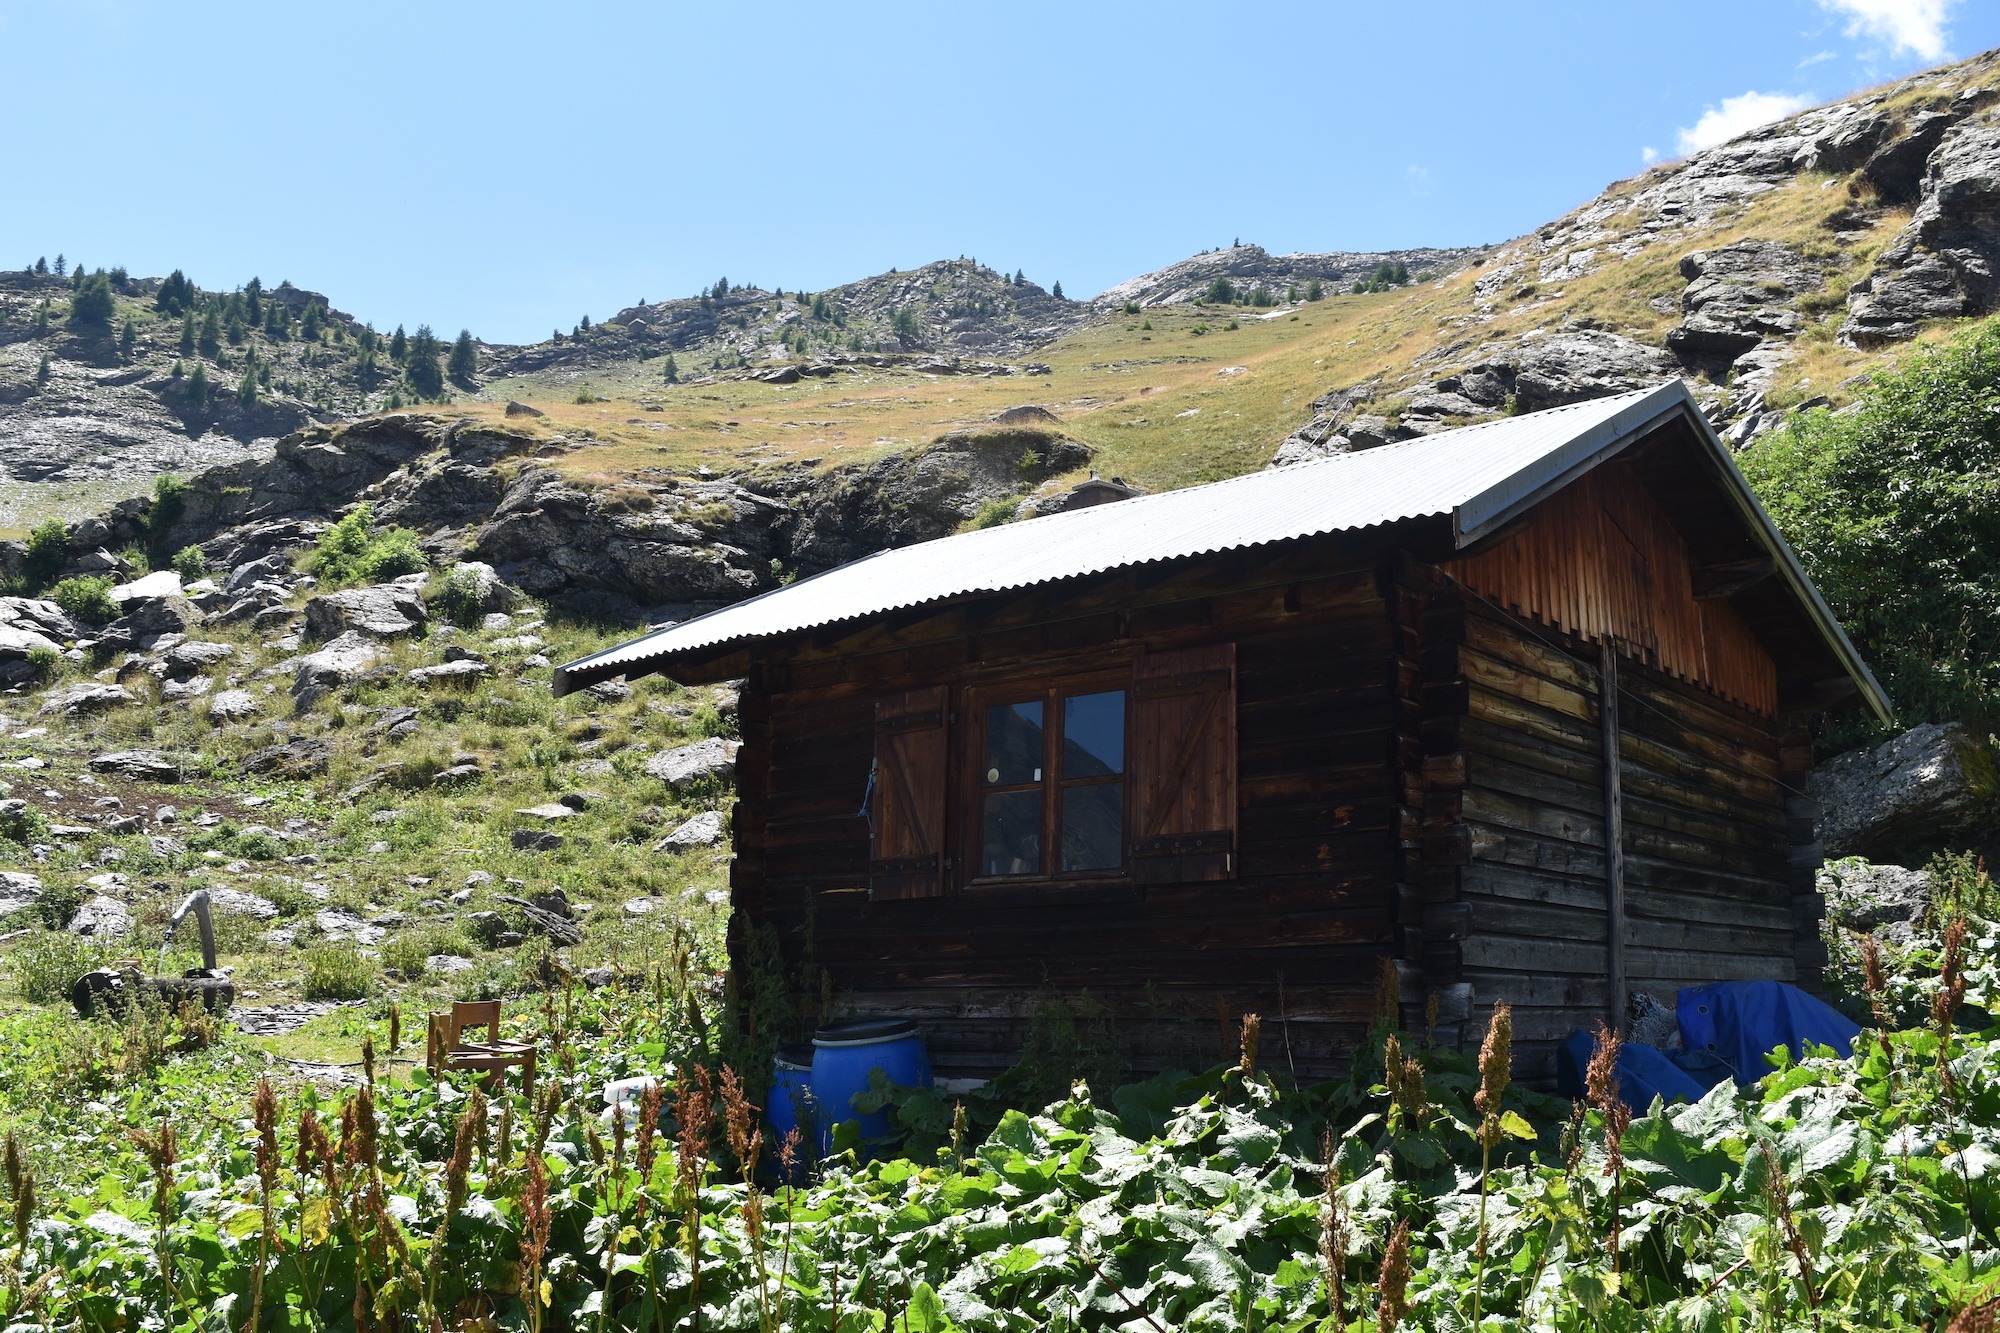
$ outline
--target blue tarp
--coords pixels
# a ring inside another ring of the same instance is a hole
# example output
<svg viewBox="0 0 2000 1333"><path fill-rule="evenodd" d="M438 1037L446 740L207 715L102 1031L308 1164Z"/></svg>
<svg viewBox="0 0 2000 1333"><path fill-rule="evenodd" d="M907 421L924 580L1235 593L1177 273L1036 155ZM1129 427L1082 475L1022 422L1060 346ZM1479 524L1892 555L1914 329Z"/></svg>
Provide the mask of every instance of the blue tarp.
<svg viewBox="0 0 2000 1333"><path fill-rule="evenodd" d="M1829 1046L1843 1056L1850 1054L1859 1026L1823 1002L1789 984L1772 981L1746 981L1687 988L1678 993L1677 1017L1685 1050L1711 1053L1729 1066L1740 1086L1750 1086L1770 1070L1763 1056L1781 1045L1788 1048L1796 1060L1808 1044Z"/></svg>
<svg viewBox="0 0 2000 1333"><path fill-rule="evenodd" d="M1618 1066L1621 1100L1642 1114L1657 1095L1668 1102L1697 1100L1728 1076L1747 1088L1770 1070L1763 1056L1783 1045L1798 1059L1808 1044L1827 1046L1846 1056L1860 1027L1829 1006L1791 985L1773 981L1747 981L1686 988L1679 992L1676 1013L1683 1049L1672 1053L1635 1043L1621 1045ZM1558 1091L1571 1098L1583 1096L1585 1071L1597 1045L1591 1032L1579 1028L1560 1044L1557 1061Z"/></svg>

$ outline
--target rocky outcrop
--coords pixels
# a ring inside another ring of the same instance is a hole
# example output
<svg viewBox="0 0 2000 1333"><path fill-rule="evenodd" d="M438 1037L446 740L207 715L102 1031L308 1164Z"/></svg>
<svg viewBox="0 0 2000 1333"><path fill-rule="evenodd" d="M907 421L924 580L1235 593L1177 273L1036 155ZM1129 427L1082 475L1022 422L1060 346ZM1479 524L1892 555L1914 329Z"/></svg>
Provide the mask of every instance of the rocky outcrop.
<svg viewBox="0 0 2000 1333"><path fill-rule="evenodd" d="M411 581L346 589L310 599L304 606L306 634L310 640L327 641L351 634L383 643L423 634L429 619L419 589L423 580L420 574Z"/></svg>
<svg viewBox="0 0 2000 1333"><path fill-rule="evenodd" d="M1921 186L1921 200L1910 223L1880 258L1874 272L1851 290L1851 314L1840 332L1843 339L1862 348L1914 337L1924 321L1990 313L2000 301L2000 126L1991 114L1949 130L1929 155Z"/></svg>
<svg viewBox="0 0 2000 1333"><path fill-rule="evenodd" d="M1826 900L1826 921L1847 930L1871 933L1899 947L1909 945L1913 931L1927 922L1933 900L1929 874L1924 871L1891 864L1873 864L1857 857L1828 862L1817 874L1817 888Z"/></svg>
<svg viewBox="0 0 2000 1333"><path fill-rule="evenodd" d="M1711 250L1693 251L1681 259L1678 272L1689 282L1679 301L1685 317L1681 326L1667 333L1666 346L1685 361L1717 363L1724 368L1768 338L1788 339L1798 333L1804 323L1796 307L1797 296L1824 286L1824 272L1791 247L1773 242L1745 241Z"/></svg>
<svg viewBox="0 0 2000 1333"><path fill-rule="evenodd" d="M1810 792L1819 804L1818 834L1828 856L1863 856L1876 860L1921 862L1936 851L1963 845L1994 830L1996 814L1995 760L1990 746L1956 723L1920 725L1876 747L1848 752L1820 765L1810 777Z"/></svg>
<svg viewBox="0 0 2000 1333"><path fill-rule="evenodd" d="M645 772L677 791L684 791L705 780L726 781L734 777L736 755L741 743L716 736L654 755L646 762Z"/></svg>
<svg viewBox="0 0 2000 1333"><path fill-rule="evenodd" d="M1409 273L1441 276L1457 271L1484 251L1484 247L1426 248L1381 252L1336 252L1271 255L1260 245L1239 243L1227 248L1203 253L1108 288L1092 300L1100 310L1119 311L1129 302L1143 307L1180 304L1203 299L1219 277L1247 292L1260 284L1281 301L1292 287L1303 291L1316 280L1328 291L1346 291L1356 281L1370 280L1380 265L1401 263Z"/></svg>

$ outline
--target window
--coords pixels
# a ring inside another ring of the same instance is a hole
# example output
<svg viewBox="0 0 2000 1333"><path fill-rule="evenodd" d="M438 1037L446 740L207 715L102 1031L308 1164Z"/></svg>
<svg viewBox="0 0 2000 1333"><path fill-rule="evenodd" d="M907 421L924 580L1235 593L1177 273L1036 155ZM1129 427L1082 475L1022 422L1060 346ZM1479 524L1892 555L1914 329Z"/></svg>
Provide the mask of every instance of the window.
<svg viewBox="0 0 2000 1333"><path fill-rule="evenodd" d="M1123 867L1126 817L1126 690L1092 687L1070 691L1049 688L1037 697L987 703L982 710L977 827L980 851L975 877L996 878L1117 872Z"/></svg>

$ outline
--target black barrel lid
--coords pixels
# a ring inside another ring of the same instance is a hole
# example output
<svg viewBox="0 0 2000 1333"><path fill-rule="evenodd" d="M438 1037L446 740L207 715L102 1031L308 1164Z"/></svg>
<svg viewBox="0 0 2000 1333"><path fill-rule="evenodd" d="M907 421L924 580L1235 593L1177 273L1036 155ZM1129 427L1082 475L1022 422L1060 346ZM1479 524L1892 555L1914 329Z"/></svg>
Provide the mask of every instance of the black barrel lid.
<svg viewBox="0 0 2000 1333"><path fill-rule="evenodd" d="M778 1066L796 1071L810 1069L813 1057L813 1047L808 1043L786 1043L778 1046L775 1056L775 1061Z"/></svg>
<svg viewBox="0 0 2000 1333"><path fill-rule="evenodd" d="M886 1018L863 1018L822 1027L815 1032L814 1044L833 1043L845 1044L894 1040L917 1035L916 1025L911 1021Z"/></svg>

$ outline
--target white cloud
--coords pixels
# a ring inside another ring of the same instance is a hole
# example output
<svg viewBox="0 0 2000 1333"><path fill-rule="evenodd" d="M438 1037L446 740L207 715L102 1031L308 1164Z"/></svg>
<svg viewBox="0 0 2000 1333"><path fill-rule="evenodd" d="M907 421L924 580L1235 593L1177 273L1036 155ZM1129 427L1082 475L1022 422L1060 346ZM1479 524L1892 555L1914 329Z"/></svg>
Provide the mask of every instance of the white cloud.
<svg viewBox="0 0 2000 1333"><path fill-rule="evenodd" d="M1683 154L1694 153L1727 141L1758 127L1792 115L1813 105L1813 99L1803 96L1749 91L1737 96L1724 99L1719 106L1709 106L1694 126L1678 130L1678 149Z"/></svg>
<svg viewBox="0 0 2000 1333"><path fill-rule="evenodd" d="M1907 51L1923 59L1933 61L1942 59L1946 53L1948 17L1959 0L1817 0L1823 10L1849 18L1845 31L1849 37L1864 37L1889 44L1895 52Z"/></svg>
<svg viewBox="0 0 2000 1333"><path fill-rule="evenodd" d="M1645 146L1640 149L1642 162L1648 166L1659 160L1658 150L1651 146Z"/></svg>

